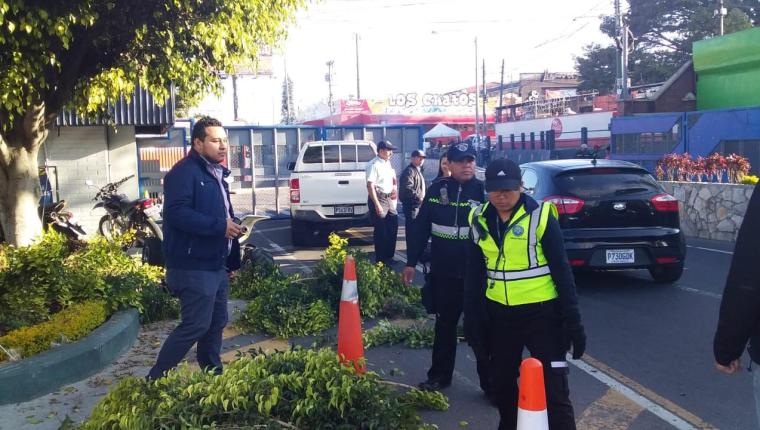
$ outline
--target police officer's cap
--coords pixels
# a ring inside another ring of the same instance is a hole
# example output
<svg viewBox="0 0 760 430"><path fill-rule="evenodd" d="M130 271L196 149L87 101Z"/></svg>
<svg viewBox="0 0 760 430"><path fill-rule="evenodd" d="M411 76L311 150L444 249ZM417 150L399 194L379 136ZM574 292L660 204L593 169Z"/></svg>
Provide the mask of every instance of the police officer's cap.
<svg viewBox="0 0 760 430"><path fill-rule="evenodd" d="M485 174L485 190L488 192L503 190L519 190L522 183L520 169L516 163L505 158L501 158L490 163L486 169Z"/></svg>
<svg viewBox="0 0 760 430"><path fill-rule="evenodd" d="M465 142L459 143L454 143L449 146L447 153L447 157L449 161L457 162L469 158L476 159L476 152L474 148L469 144Z"/></svg>

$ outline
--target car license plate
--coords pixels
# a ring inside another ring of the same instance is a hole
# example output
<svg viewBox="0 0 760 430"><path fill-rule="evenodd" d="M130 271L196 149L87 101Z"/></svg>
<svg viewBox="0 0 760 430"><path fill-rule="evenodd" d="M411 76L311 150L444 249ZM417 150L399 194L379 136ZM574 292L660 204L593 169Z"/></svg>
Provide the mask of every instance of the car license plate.
<svg viewBox="0 0 760 430"><path fill-rule="evenodd" d="M606 264L631 264L635 262L634 253L634 249L615 249L611 250L606 250Z"/></svg>
<svg viewBox="0 0 760 430"><path fill-rule="evenodd" d="M160 209L156 206L151 206L144 209L144 211L145 215L153 219L157 218L158 217L160 213Z"/></svg>
<svg viewBox="0 0 760 430"><path fill-rule="evenodd" d="M345 205L347 206L335 206L334 209L334 214L337 215L354 215L354 206L350 205Z"/></svg>

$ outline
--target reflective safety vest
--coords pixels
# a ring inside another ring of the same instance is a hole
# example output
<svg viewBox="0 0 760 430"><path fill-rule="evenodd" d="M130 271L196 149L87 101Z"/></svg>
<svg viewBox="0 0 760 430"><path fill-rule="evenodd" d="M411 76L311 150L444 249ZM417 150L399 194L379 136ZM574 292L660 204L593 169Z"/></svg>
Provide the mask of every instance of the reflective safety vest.
<svg viewBox="0 0 760 430"><path fill-rule="evenodd" d="M483 214L490 203L487 202L473 209L469 215L472 239L481 249L485 258L487 273L487 281L486 298L505 305L518 305L542 302L556 298L558 294L542 249L541 241L551 212L557 218L557 208L551 203L545 202L530 213L526 213L523 204L513 216L505 237L500 240L491 236Z"/></svg>

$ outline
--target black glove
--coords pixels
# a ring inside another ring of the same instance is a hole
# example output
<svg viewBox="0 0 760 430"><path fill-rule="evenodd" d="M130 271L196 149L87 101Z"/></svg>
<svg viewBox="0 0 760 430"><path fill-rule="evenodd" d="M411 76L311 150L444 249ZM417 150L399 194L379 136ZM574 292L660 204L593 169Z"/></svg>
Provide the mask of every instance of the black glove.
<svg viewBox="0 0 760 430"><path fill-rule="evenodd" d="M582 357L586 348L586 337L583 325L579 322L572 322L570 323L565 323L564 327L565 347L566 351L570 351L572 345L572 358L576 360Z"/></svg>

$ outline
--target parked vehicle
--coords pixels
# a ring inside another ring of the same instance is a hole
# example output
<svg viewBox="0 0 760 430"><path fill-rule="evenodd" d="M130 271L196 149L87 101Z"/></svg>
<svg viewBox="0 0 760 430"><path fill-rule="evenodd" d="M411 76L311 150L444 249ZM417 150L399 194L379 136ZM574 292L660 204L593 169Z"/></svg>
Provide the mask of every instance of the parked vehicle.
<svg viewBox="0 0 760 430"><path fill-rule="evenodd" d="M163 239L162 229L157 225L160 218L161 208L152 198L135 200L129 199L126 195L118 193L118 188L135 175L130 175L116 182L107 184L99 189L93 200L98 201L92 209L103 208L108 212L100 219L98 229L99 233L111 241L115 236L135 230L135 237L131 247L142 248L142 260L150 264L163 265L163 255L161 249L161 243ZM89 179L86 184L91 187L96 187Z"/></svg>
<svg viewBox="0 0 760 430"><path fill-rule="evenodd" d="M291 172L289 183L292 243L297 246L308 245L316 239L325 237L331 231L337 231L356 225L369 226L369 220L365 171L366 164L376 156L376 145L369 141L317 141L304 144L300 151L296 161L289 163L288 168Z"/></svg>
<svg viewBox="0 0 760 430"><path fill-rule="evenodd" d="M83 228L78 224L74 218L73 213L66 209L66 203L64 199L59 201L50 203L46 205L42 204L38 207L38 214L42 222L44 230L52 229L62 234L71 240L81 240L86 234Z"/></svg>
<svg viewBox="0 0 760 430"><path fill-rule="evenodd" d="M569 159L527 163L520 166L526 193L541 201L551 201L556 205L570 264L578 269L610 270L647 268L655 281L668 283L677 281L682 275L686 253L685 239L680 227L678 200L666 193L660 184L641 166L620 160Z"/></svg>

